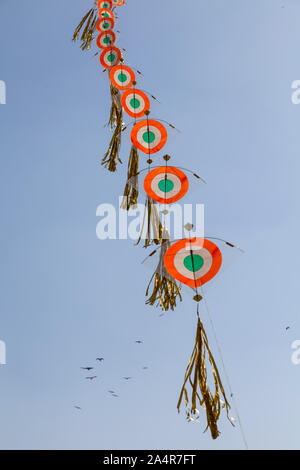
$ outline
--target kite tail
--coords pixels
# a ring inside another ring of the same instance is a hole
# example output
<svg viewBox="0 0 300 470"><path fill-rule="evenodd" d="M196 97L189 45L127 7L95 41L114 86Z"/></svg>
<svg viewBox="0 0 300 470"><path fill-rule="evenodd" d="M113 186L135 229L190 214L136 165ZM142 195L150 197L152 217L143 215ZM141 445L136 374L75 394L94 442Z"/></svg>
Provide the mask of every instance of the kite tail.
<svg viewBox="0 0 300 470"><path fill-rule="evenodd" d="M121 140L122 129L123 123L123 112L121 108L118 112L115 130L111 139L108 150L105 155L103 159L101 164L111 172L115 172L117 168L117 162L123 163L122 162L119 156L120 152Z"/></svg>
<svg viewBox="0 0 300 470"><path fill-rule="evenodd" d="M164 257L166 252L170 245L170 243L167 239L167 233L165 230L163 237L162 243L160 251L160 258L158 266L156 271L153 275L150 281L146 292L146 296L148 296L153 280L154 280L153 291L146 303L146 305L153 306L156 302L158 307L160 305L163 311L174 310L176 306L177 296L181 302L182 301L181 290L174 279L168 274L164 266Z"/></svg>
<svg viewBox="0 0 300 470"><path fill-rule="evenodd" d="M80 38L81 42L81 46L80 46L82 50L91 50L91 44L94 38L94 34L96 26L98 19L96 11L92 7L88 12L82 19L76 28L73 35L73 41L77 40L81 31L83 30L82 34Z"/></svg>
<svg viewBox="0 0 300 470"><path fill-rule="evenodd" d="M130 153L128 165L127 180L126 185L124 191L123 199L121 204L121 208L128 211L131 207L134 208L136 207L139 194L138 183L138 178L139 156L138 151L136 147L132 145Z"/></svg>
<svg viewBox="0 0 300 470"><path fill-rule="evenodd" d="M137 246L141 242L144 230L146 219L146 213L147 217L146 236L145 241L144 248L146 248L153 244L159 245L162 241L163 237L163 227L160 220L158 211L156 206L156 202L152 200L148 195L146 199L143 221L140 236L137 242Z"/></svg>
<svg viewBox="0 0 300 470"><path fill-rule="evenodd" d="M198 419L192 419L200 413L197 409L197 403L206 410L207 424L206 432L209 427L213 439L217 439L220 434L217 424L219 419L222 408L226 408L228 420L228 414L230 409L216 364L209 347L207 336L202 323L199 317L198 322L195 346L186 371L184 383L181 392L177 407L180 413L181 403L184 395L187 412L187 419L195 422ZM214 396L211 391L208 384L206 362L205 364L206 353L207 352L213 376L215 389ZM187 388L188 382L192 389L191 408L188 408L189 402ZM220 391L224 401L223 404L220 396Z"/></svg>
<svg viewBox="0 0 300 470"><path fill-rule="evenodd" d="M109 125L113 131L118 125L121 119L121 123L123 120L121 97L119 90L116 88L111 84L110 86L111 100L111 106L110 117L108 123L108 127Z"/></svg>

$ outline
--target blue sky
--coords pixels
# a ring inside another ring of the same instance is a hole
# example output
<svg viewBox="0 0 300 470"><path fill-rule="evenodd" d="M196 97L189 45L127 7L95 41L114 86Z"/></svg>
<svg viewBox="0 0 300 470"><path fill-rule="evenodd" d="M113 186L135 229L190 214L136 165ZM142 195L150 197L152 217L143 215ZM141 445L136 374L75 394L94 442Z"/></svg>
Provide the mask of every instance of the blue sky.
<svg viewBox="0 0 300 470"><path fill-rule="evenodd" d="M1 260L0 337L7 345L7 366L0 366L1 449L243 449L240 432L222 420L220 440L213 442L200 425L187 424L183 413L178 416L176 406L185 368L193 345L195 330L195 305L188 293L175 312L159 318L160 311L144 306L144 293L150 273L140 264L146 253L128 241L99 241L96 237L96 207L102 203L116 204L126 175L126 164L113 176L98 164L109 141L109 131L103 127L109 112L108 81L93 54L83 53L71 41L72 31L91 2L82 0L20 1L0 0L0 77L7 85L7 105L0 105L1 148ZM299 261L299 139L300 107L291 103L291 83L300 77L300 5L298 0L192 0L183 6L179 0L130 0L119 12L120 45L127 50L126 62L144 71L140 87L153 92L161 101L154 114L174 123L183 132L166 147L178 165L196 170L209 183L185 201L205 204L206 232L229 240L244 248L247 254L239 258L209 291L208 299L250 447L258 449L299 449L300 368L291 363L291 343L300 338L298 271ZM98 380L88 384L80 367L91 364L97 367ZM220 360L208 325L207 329L218 364ZM115 389L121 397L114 401L106 391ZM130 146L123 144L122 157L126 161ZM105 356L104 365L95 365L95 357ZM126 375L135 377L129 384L121 379ZM133 342L141 337L145 343L140 347ZM204 324L209 325L206 313L202 310ZM83 406L79 413L72 406Z"/></svg>

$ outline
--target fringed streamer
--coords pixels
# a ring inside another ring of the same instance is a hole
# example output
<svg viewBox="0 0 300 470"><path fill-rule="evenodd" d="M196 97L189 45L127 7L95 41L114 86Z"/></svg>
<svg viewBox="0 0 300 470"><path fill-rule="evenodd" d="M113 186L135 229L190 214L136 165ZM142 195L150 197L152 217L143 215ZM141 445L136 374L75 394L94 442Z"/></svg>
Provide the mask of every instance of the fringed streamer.
<svg viewBox="0 0 300 470"><path fill-rule="evenodd" d="M228 420L228 414L230 409L216 364L209 347L207 336L202 323L199 318L198 322L196 340L195 346L185 374L185 380L181 392L177 407L179 413L182 400L184 394L187 411L187 418L193 421L192 417L199 413L197 409L197 399L202 407L206 410L207 424L206 432L209 427L210 429L212 438L217 439L220 434L217 424L222 408L226 408ZM212 370L215 387L215 391L214 396L210 390L207 379L207 370L205 362L206 352L207 351ZM189 382L192 389L191 409L188 408L189 401L188 394L186 387ZM224 400L223 404L220 396L220 390Z"/></svg>
<svg viewBox="0 0 300 470"><path fill-rule="evenodd" d="M156 202L152 200L148 195L146 199L143 221L140 236L138 240L137 245L141 242L146 220L146 213L147 215L147 227L144 248L146 248L153 244L159 245L163 238L163 229L156 206Z"/></svg>
<svg viewBox="0 0 300 470"><path fill-rule="evenodd" d="M168 238L164 232L160 253L160 257L158 266L150 281L146 293L148 297L151 286L153 279L154 281L153 292L149 298L146 302L146 305L152 306L157 303L157 306L161 306L163 311L174 310L176 306L176 302L177 296L181 302L182 301L181 290L176 283L175 279L171 278L167 272L164 263L164 257L166 252L170 246L170 241L166 238Z"/></svg>
<svg viewBox="0 0 300 470"><path fill-rule="evenodd" d="M116 127L111 140L109 146L108 150L102 160L101 164L107 168L111 172L115 172L117 168L117 164L118 162L122 163L121 159L119 158L121 142L121 138L123 123L123 113L122 108L118 114Z"/></svg>
<svg viewBox="0 0 300 470"><path fill-rule="evenodd" d="M119 90L116 88L111 84L110 86L111 100L112 104L111 105L110 117L108 123L108 127L109 125L113 131L117 126L121 118L122 112L121 96Z"/></svg>
<svg viewBox="0 0 300 470"><path fill-rule="evenodd" d="M131 207L134 208L136 207L139 193L138 184L138 178L139 156L138 151L136 147L132 145L130 153L128 165L127 180L126 185L124 191L123 199L121 204L121 208L128 211Z"/></svg>
<svg viewBox="0 0 300 470"><path fill-rule="evenodd" d="M98 19L96 10L93 8L88 11L88 12L83 18L75 30L73 37L73 41L77 41L80 31L85 27L80 38L82 42L80 46L82 50L91 50L91 44L94 38L94 34L96 26Z"/></svg>

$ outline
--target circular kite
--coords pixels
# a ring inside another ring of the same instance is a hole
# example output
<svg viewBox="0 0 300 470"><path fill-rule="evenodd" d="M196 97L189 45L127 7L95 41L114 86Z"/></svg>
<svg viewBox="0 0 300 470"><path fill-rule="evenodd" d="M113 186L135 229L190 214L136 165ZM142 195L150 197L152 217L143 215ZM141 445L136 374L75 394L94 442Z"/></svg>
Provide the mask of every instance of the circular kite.
<svg viewBox="0 0 300 470"><path fill-rule="evenodd" d="M133 71L128 67L124 65L120 65L113 67L113 68L110 73L110 80L115 87L120 90L123 90L132 87L135 80L135 75Z"/></svg>
<svg viewBox="0 0 300 470"><path fill-rule="evenodd" d="M167 141L167 132L164 126L159 122L155 120L146 120L139 121L133 128L131 134L131 139L133 144L140 150L145 153L149 154L153 154L159 151L163 148Z"/></svg>
<svg viewBox="0 0 300 470"><path fill-rule="evenodd" d="M103 18L98 21L96 25L96 28L100 33L112 30L114 27L114 20L111 18Z"/></svg>
<svg viewBox="0 0 300 470"><path fill-rule="evenodd" d="M144 181L144 188L148 196L155 201L164 204L171 204L178 201L184 197L189 188L189 182L187 177L184 172L174 167L168 167L159 167L154 169L148 173Z"/></svg>
<svg viewBox="0 0 300 470"><path fill-rule="evenodd" d="M112 1L110 0L98 0L98 8L100 9L104 9L111 10L112 6Z"/></svg>
<svg viewBox="0 0 300 470"><path fill-rule="evenodd" d="M164 258L164 264L169 274L178 281L192 288L196 288L201 286L208 282L216 276L220 269L222 264L222 255L220 250L212 241L201 238L195 238L193 239L184 239L174 243L167 251Z"/></svg>
<svg viewBox="0 0 300 470"><path fill-rule="evenodd" d="M100 62L103 67L108 69L116 65L120 62L121 56L121 52L118 48L111 46L113 47L108 47L103 50L100 57Z"/></svg>
<svg viewBox="0 0 300 470"><path fill-rule="evenodd" d="M121 102L124 109L129 116L136 118L142 117L145 115L145 111L150 111L150 102L146 94L139 90L133 89L129 89L124 92L122 96Z"/></svg>
<svg viewBox="0 0 300 470"><path fill-rule="evenodd" d="M100 18L110 18L114 20L115 20L114 13L111 11L107 9L101 8L99 10L99 14Z"/></svg>
<svg viewBox="0 0 300 470"><path fill-rule="evenodd" d="M110 46L113 46L115 42L116 38L115 34L113 31L110 31L106 32L101 32L97 39L97 46L102 49L104 49Z"/></svg>

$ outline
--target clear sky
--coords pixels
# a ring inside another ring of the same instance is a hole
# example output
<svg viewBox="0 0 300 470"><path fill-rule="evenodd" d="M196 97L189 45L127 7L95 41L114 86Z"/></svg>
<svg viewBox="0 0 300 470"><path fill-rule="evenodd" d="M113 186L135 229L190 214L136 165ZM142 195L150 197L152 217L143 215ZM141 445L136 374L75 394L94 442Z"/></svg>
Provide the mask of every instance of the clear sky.
<svg viewBox="0 0 300 470"><path fill-rule="evenodd" d="M0 366L0 447L8 449L243 449L240 431L221 421L222 436L214 443L200 425L186 423L184 413L178 416L176 406L185 368L193 346L196 322L194 302L189 294L175 312L159 318L160 311L144 305L144 292L150 273L140 263L146 252L129 241L99 241L96 236L96 207L101 203L116 204L126 176L126 164L114 176L98 165L110 138L104 126L109 112L108 82L94 54L84 53L70 41L75 26L92 2L88 0L0 0L0 78L7 84L7 105L0 105L1 155L0 179L1 225L0 339L7 344L7 366ZM299 422L300 367L291 363L291 343L300 338L299 301L299 140L300 106L291 104L291 82L300 78L300 0L192 0L184 4L178 0L130 0L119 11L120 45L127 50L126 62L144 71L141 87L154 93L162 103L154 112L183 131L166 149L180 165L197 171L209 183L186 201L205 204L206 233L225 238L244 248L247 253L238 259L209 291L208 300L250 447L260 449L300 449ZM80 366L95 365L98 380L89 384ZM216 359L220 362L211 332L207 327ZM121 154L125 162L130 148L125 143ZM106 392L112 388L120 395L116 401ZM97 356L106 358L103 365L94 364ZM128 384L121 378L126 375L134 377ZM140 346L133 342L142 337L144 344ZM203 321L208 326L208 319L203 309ZM82 407L81 413L73 408L74 404Z"/></svg>

